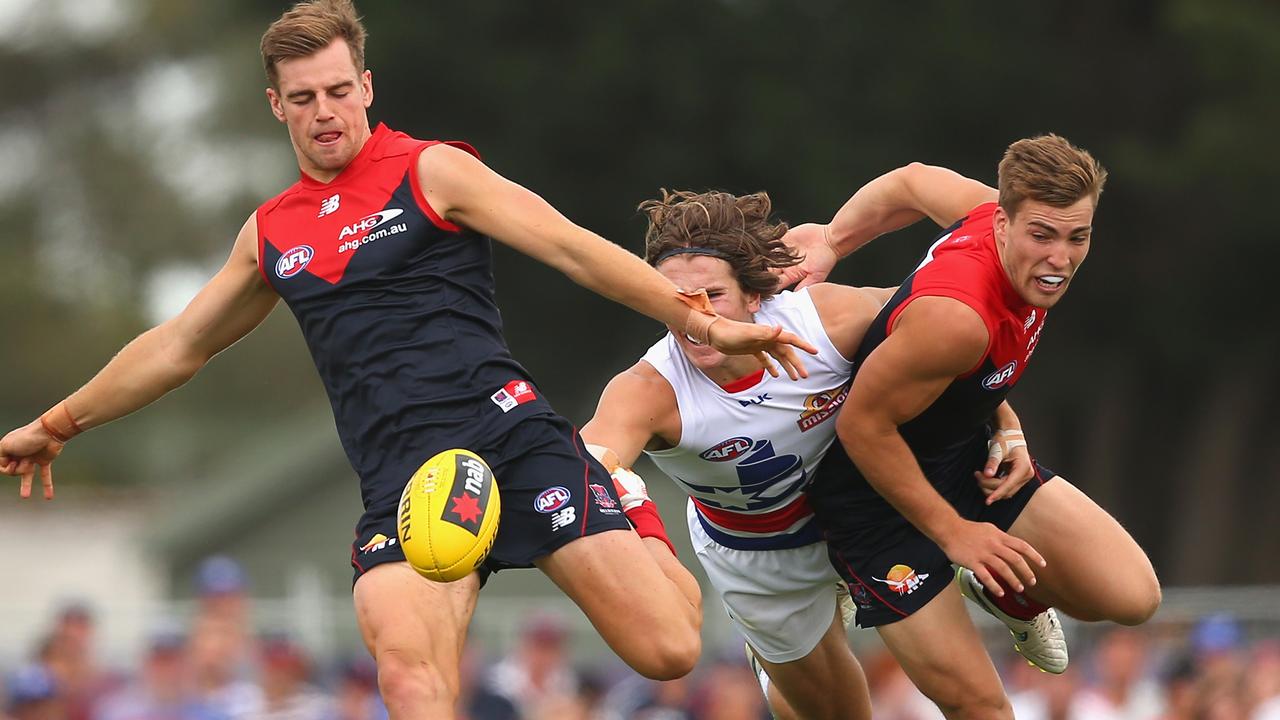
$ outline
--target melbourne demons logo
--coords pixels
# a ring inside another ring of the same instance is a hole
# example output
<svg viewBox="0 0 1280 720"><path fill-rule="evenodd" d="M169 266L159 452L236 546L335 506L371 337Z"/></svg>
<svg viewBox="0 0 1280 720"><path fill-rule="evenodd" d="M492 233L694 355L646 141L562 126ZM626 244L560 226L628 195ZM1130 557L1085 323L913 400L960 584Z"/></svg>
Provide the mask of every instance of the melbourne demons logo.
<svg viewBox="0 0 1280 720"><path fill-rule="evenodd" d="M277 275L282 279L287 279L296 275L300 272L310 263L314 256L314 249L307 245L299 245L284 252L276 263L275 270Z"/></svg>
<svg viewBox="0 0 1280 720"><path fill-rule="evenodd" d="M1017 366L1017 360L1010 362L999 369L992 373L982 380L982 388L989 390L996 390L1007 384L1014 376Z"/></svg>

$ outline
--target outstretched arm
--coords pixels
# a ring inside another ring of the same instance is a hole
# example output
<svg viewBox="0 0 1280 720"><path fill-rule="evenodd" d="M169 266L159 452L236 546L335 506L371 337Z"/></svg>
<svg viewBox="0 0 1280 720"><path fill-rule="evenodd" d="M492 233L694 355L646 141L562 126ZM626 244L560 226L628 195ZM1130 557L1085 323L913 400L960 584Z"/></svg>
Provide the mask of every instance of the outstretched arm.
<svg viewBox="0 0 1280 720"><path fill-rule="evenodd" d="M678 560L653 502L649 499L644 482L630 468L646 447L675 445L679 439L679 416L674 393L669 383L647 363L641 362L614 377L602 393L594 417L581 429L581 435L588 448L612 475L628 517L641 535L646 547L665 575L677 586L696 612L700 613L701 595L697 581Z"/></svg>
<svg viewBox="0 0 1280 720"><path fill-rule="evenodd" d="M772 355L793 378L806 374L793 346L815 354L815 347L781 328L733 321L714 314L709 305L681 295L674 285L638 257L599 236L572 223L537 195L497 174L468 153L444 144L423 150L418 165L420 184L430 205L445 218L489 236L564 273L579 284L728 353L753 355L776 376L777 372L764 354Z"/></svg>
<svg viewBox="0 0 1280 720"><path fill-rule="evenodd" d="M986 327L975 311L955 299L940 297L918 298L903 310L891 335L875 349L860 368L837 422L837 431L844 448L871 485L911 523L940 546L952 561L972 570L989 590L998 595L1003 593L992 575L999 575L1018 591L1036 579L1029 563L1043 567L1043 558L1028 544L999 530L994 525L967 521L932 487L899 431L900 426L920 414L939 397L954 378L968 371L983 357L988 339Z"/></svg>
<svg viewBox="0 0 1280 720"><path fill-rule="evenodd" d="M46 499L52 497L51 463L73 435L138 410L188 381L212 357L244 336L267 316L279 298L257 271L255 218L251 217L242 227L229 260L180 314L132 340L88 383L33 422L6 435L0 442L0 473L22 477L21 495L28 498L35 471L41 472Z"/></svg>
<svg viewBox="0 0 1280 720"><path fill-rule="evenodd" d="M828 224L804 224L791 229L783 241L805 253L805 261L782 272L784 286L799 281L799 287L821 282L838 261L880 235L903 228L927 216L941 227L950 226L976 206L997 199L996 189L944 168L915 162L882 175L863 186L840 208Z"/></svg>

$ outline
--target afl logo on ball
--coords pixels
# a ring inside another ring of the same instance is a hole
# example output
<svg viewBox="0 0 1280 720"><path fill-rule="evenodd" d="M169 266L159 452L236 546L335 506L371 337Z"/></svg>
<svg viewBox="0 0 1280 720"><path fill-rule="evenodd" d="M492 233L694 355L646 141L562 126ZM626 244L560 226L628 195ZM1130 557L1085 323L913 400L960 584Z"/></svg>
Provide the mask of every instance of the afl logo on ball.
<svg viewBox="0 0 1280 720"><path fill-rule="evenodd" d="M276 264L276 274L282 279L287 279L299 273L307 266L314 256L314 251L312 247L305 245L299 245L283 253Z"/></svg>
<svg viewBox="0 0 1280 720"><path fill-rule="evenodd" d="M541 513L549 513L554 512L564 507L570 500L571 496L569 491L565 488L561 486L555 486L544 491L535 498L534 505L536 510Z"/></svg>
<svg viewBox="0 0 1280 720"><path fill-rule="evenodd" d="M1007 384L1012 378L1017 367L1017 361L1015 360L1007 364L986 377L982 382L982 387L988 390L995 390L1000 388Z"/></svg>

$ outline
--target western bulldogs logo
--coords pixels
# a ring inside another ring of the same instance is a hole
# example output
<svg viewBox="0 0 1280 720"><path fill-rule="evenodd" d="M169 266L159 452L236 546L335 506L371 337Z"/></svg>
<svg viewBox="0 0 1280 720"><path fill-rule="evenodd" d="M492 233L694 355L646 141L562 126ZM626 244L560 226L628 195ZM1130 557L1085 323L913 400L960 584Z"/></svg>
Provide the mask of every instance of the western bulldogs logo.
<svg viewBox="0 0 1280 720"><path fill-rule="evenodd" d="M571 496L570 492L564 486L556 486L543 491L535 498L534 506L537 511L544 514L554 512L562 508L570 502Z"/></svg>
<svg viewBox="0 0 1280 720"><path fill-rule="evenodd" d="M287 279L296 275L300 272L310 263L314 256L314 249L307 245L299 245L284 252L276 263L275 270L277 275L282 279Z"/></svg>
<svg viewBox="0 0 1280 720"><path fill-rule="evenodd" d="M739 436L723 441L699 454L699 458L712 462L725 462L735 460L752 448L754 442L751 438Z"/></svg>
<svg viewBox="0 0 1280 720"><path fill-rule="evenodd" d="M1010 362L1004 366L992 373L982 380L982 387L987 390L995 390L1000 388L1007 384L1013 377L1017 367L1017 360Z"/></svg>

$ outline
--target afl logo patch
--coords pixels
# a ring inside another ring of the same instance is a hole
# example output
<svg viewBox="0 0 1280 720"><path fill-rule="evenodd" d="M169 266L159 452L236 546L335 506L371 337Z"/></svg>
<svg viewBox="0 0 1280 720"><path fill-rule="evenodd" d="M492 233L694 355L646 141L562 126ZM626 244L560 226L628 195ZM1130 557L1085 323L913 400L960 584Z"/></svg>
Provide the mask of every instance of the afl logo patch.
<svg viewBox="0 0 1280 720"><path fill-rule="evenodd" d="M299 245L283 253L276 264L275 270L277 275L282 279L287 279L301 272L310 262L314 256L314 249L307 245Z"/></svg>
<svg viewBox="0 0 1280 720"><path fill-rule="evenodd" d="M1017 361L1015 360L1007 364L986 377L982 382L982 388L989 390L995 390L1000 388L1007 384L1012 378L1017 367Z"/></svg>
<svg viewBox="0 0 1280 720"><path fill-rule="evenodd" d="M700 458L712 462L726 462L736 459L748 451L754 443L749 437L735 437L724 441L698 454Z"/></svg>
<svg viewBox="0 0 1280 720"><path fill-rule="evenodd" d="M564 487L560 486L556 486L543 491L535 498L534 505L536 510L541 513L552 513L564 507L570 500L571 496L569 491Z"/></svg>

